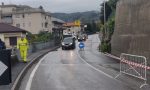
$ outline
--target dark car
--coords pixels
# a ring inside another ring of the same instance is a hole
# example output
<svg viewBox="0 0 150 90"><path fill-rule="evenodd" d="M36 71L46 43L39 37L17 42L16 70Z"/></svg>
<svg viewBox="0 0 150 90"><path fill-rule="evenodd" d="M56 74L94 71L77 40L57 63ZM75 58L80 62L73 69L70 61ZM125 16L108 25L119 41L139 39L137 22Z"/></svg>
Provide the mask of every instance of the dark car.
<svg viewBox="0 0 150 90"><path fill-rule="evenodd" d="M86 38L84 39L88 39L88 35L86 34L81 34Z"/></svg>
<svg viewBox="0 0 150 90"><path fill-rule="evenodd" d="M84 35L80 35L79 37L78 35L78 39L79 43L81 41L86 41L86 37Z"/></svg>
<svg viewBox="0 0 150 90"><path fill-rule="evenodd" d="M75 41L75 39L71 37L67 37L63 39L65 40L62 41L62 50L69 49L75 49L75 44L76 46Z"/></svg>

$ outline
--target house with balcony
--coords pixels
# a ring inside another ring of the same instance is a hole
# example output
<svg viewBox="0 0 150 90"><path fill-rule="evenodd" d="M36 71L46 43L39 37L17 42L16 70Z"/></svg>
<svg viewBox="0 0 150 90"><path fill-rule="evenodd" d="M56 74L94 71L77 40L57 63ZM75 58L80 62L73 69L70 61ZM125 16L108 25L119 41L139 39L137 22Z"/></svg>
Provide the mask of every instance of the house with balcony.
<svg viewBox="0 0 150 90"><path fill-rule="evenodd" d="M51 17L50 13L45 11L41 6L38 8L33 8L29 6L23 5L4 5L4 4L3 2L1 6L0 4L0 22L2 23L6 23L10 25L15 26L22 29L27 30L27 31L32 33L33 34L37 34L42 31L49 32L53 33L52 32L52 24Z"/></svg>

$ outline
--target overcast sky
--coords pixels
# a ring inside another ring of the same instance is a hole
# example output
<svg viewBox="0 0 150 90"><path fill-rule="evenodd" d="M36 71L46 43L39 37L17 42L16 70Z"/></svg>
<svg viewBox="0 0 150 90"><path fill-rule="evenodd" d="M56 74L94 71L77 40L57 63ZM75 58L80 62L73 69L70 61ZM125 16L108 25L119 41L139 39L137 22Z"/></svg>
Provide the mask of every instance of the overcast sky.
<svg viewBox="0 0 150 90"><path fill-rule="evenodd" d="M46 11L55 12L63 12L67 13L78 12L82 12L86 11L95 10L99 11L100 6L99 5L105 0L0 0L0 1L5 3L6 4L10 4L8 3L15 4L28 5L34 7L40 7L38 6L42 5Z"/></svg>

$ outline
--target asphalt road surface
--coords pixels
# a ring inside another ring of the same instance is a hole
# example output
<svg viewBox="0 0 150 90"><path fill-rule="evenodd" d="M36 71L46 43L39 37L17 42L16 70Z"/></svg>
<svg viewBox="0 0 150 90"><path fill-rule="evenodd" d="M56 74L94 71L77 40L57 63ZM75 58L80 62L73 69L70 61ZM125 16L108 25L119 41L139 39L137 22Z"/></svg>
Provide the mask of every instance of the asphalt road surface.
<svg viewBox="0 0 150 90"><path fill-rule="evenodd" d="M56 51L51 52L46 55L40 60L38 64L34 65L24 78L24 80L21 85L20 90L136 90L136 89L131 87L128 83L125 83L119 80L114 78L113 76L106 73L100 70L99 68L95 67L95 65L99 65L99 64L103 65L110 63L118 63L118 61L111 59L108 58L103 55L99 55L98 51L97 53L96 51L99 44L99 42L98 35L91 35L93 36L89 36L89 38L85 43L86 46L84 51L80 51L78 47L78 42L75 50L63 50L59 49Z"/></svg>

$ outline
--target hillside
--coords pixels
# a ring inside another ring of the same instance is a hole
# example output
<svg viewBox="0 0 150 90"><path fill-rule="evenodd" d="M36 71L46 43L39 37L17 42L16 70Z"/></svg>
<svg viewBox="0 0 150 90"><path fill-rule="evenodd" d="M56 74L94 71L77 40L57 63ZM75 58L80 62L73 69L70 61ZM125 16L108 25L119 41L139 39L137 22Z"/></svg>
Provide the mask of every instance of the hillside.
<svg viewBox="0 0 150 90"><path fill-rule="evenodd" d="M80 20L82 21L80 22L87 23L92 22L94 20L95 21L99 20L99 12L97 11L86 11L88 12L83 12L69 13L70 14L66 13L52 13L52 16L60 19L66 22L71 22L79 19Z"/></svg>

